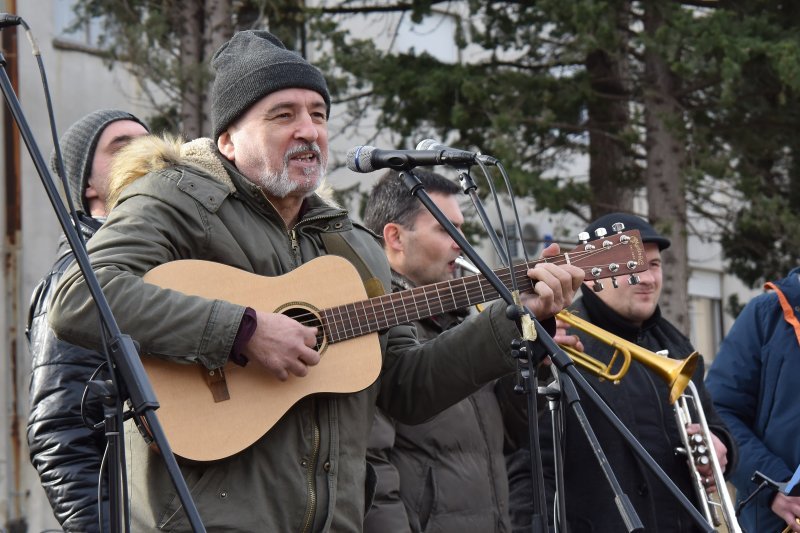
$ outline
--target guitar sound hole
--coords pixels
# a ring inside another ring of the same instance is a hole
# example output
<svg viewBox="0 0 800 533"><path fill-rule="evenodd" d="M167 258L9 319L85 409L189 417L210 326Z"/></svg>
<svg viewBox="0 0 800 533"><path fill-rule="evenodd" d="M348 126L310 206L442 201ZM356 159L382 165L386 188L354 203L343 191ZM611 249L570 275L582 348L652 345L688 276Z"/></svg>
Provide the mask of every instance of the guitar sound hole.
<svg viewBox="0 0 800 533"><path fill-rule="evenodd" d="M316 343L314 349L321 353L325 348L327 344L321 320L316 310L304 307L295 306L283 309L279 312L290 317L304 325L317 328Z"/></svg>

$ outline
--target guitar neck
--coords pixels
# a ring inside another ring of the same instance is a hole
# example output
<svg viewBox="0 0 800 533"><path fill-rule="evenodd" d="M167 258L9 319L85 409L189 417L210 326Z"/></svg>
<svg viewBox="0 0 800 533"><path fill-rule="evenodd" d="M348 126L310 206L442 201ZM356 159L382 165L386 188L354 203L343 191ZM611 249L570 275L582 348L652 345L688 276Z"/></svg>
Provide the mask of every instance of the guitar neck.
<svg viewBox="0 0 800 533"><path fill-rule="evenodd" d="M499 297L497 290L483 276L473 275L465 277L389 294L371 299L331 308L322 311L324 326L329 342L338 342L398 325L492 300ZM517 285L522 292L531 291L533 287L531 280L526 273L534 264L527 263L514 266L513 271ZM494 271L504 285L511 288L511 268L501 268Z"/></svg>
<svg viewBox="0 0 800 533"><path fill-rule="evenodd" d="M415 288L349 304L334 307L321 311L322 326L328 342L333 343L364 335L394 326L496 299L499 295L496 289L480 274L465 277ZM646 270L644 251L638 231L634 230L609 236L590 242L585 242L568 253L493 271L505 287L513 287L512 276L521 292L532 291L533 285L526 272L538 263L568 264L583 268L586 280L597 280L611 276L616 285L616 276L627 275Z"/></svg>

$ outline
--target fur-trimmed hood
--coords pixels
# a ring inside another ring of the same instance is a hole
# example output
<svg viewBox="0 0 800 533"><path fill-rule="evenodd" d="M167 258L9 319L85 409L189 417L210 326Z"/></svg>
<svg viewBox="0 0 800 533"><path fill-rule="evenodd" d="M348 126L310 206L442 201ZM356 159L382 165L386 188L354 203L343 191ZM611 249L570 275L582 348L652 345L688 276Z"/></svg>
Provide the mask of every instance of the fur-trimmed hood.
<svg viewBox="0 0 800 533"><path fill-rule="evenodd" d="M112 163L109 180L109 192L106 203L108 212L115 206L124 188L143 176L171 166L190 166L196 168L228 188L232 194L236 189L231 179L213 140L209 138L200 138L187 142L179 137L166 134L161 136L153 135L138 137L117 153ZM339 207L333 199L333 190L324 179L315 192L319 196L329 205Z"/></svg>

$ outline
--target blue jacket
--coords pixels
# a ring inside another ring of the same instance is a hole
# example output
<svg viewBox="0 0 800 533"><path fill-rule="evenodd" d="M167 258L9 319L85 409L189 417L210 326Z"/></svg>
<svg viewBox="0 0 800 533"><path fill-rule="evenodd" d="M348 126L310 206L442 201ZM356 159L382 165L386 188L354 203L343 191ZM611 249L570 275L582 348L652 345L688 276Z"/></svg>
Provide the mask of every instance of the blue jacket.
<svg viewBox="0 0 800 533"><path fill-rule="evenodd" d="M771 291L756 297L748 303L725 338L706 378L706 385L717 410L734 436L740 451L739 463L731 478L737 489L737 498L741 501L758 487L750 480L756 470L776 481L787 481L800 463L800 396L800 345L793 328L784 318L777 294ZM781 531L786 524L769 509L775 492L766 490L741 510L740 523L743 529L749 533L768 531ZM781 281L775 283L793 307L795 314L800 316L800 268L796 268Z"/></svg>

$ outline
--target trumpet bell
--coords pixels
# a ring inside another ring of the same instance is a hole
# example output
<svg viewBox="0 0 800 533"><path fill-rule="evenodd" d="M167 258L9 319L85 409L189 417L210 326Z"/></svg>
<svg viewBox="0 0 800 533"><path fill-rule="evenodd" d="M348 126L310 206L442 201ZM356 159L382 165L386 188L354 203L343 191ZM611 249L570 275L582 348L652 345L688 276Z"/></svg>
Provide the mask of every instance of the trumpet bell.
<svg viewBox="0 0 800 533"><path fill-rule="evenodd" d="M604 363L593 357L568 347L561 346L570 355L574 362L599 377L616 383L623 377L632 360L642 364L659 376L669 386L669 401L672 405L679 399L688 385L699 361L699 354L695 351L683 360L673 359L657 354L598 327L566 310L557 313L557 318L611 346L615 351L608 364ZM613 369L620 354L622 359L618 370Z"/></svg>
<svg viewBox="0 0 800 533"><path fill-rule="evenodd" d="M683 360L671 359L667 357L662 358L669 363L662 365L656 362L651 363L647 363L650 369L660 375L670 388L669 403L674 404L681 396L688 385L699 361L699 354L695 351Z"/></svg>

